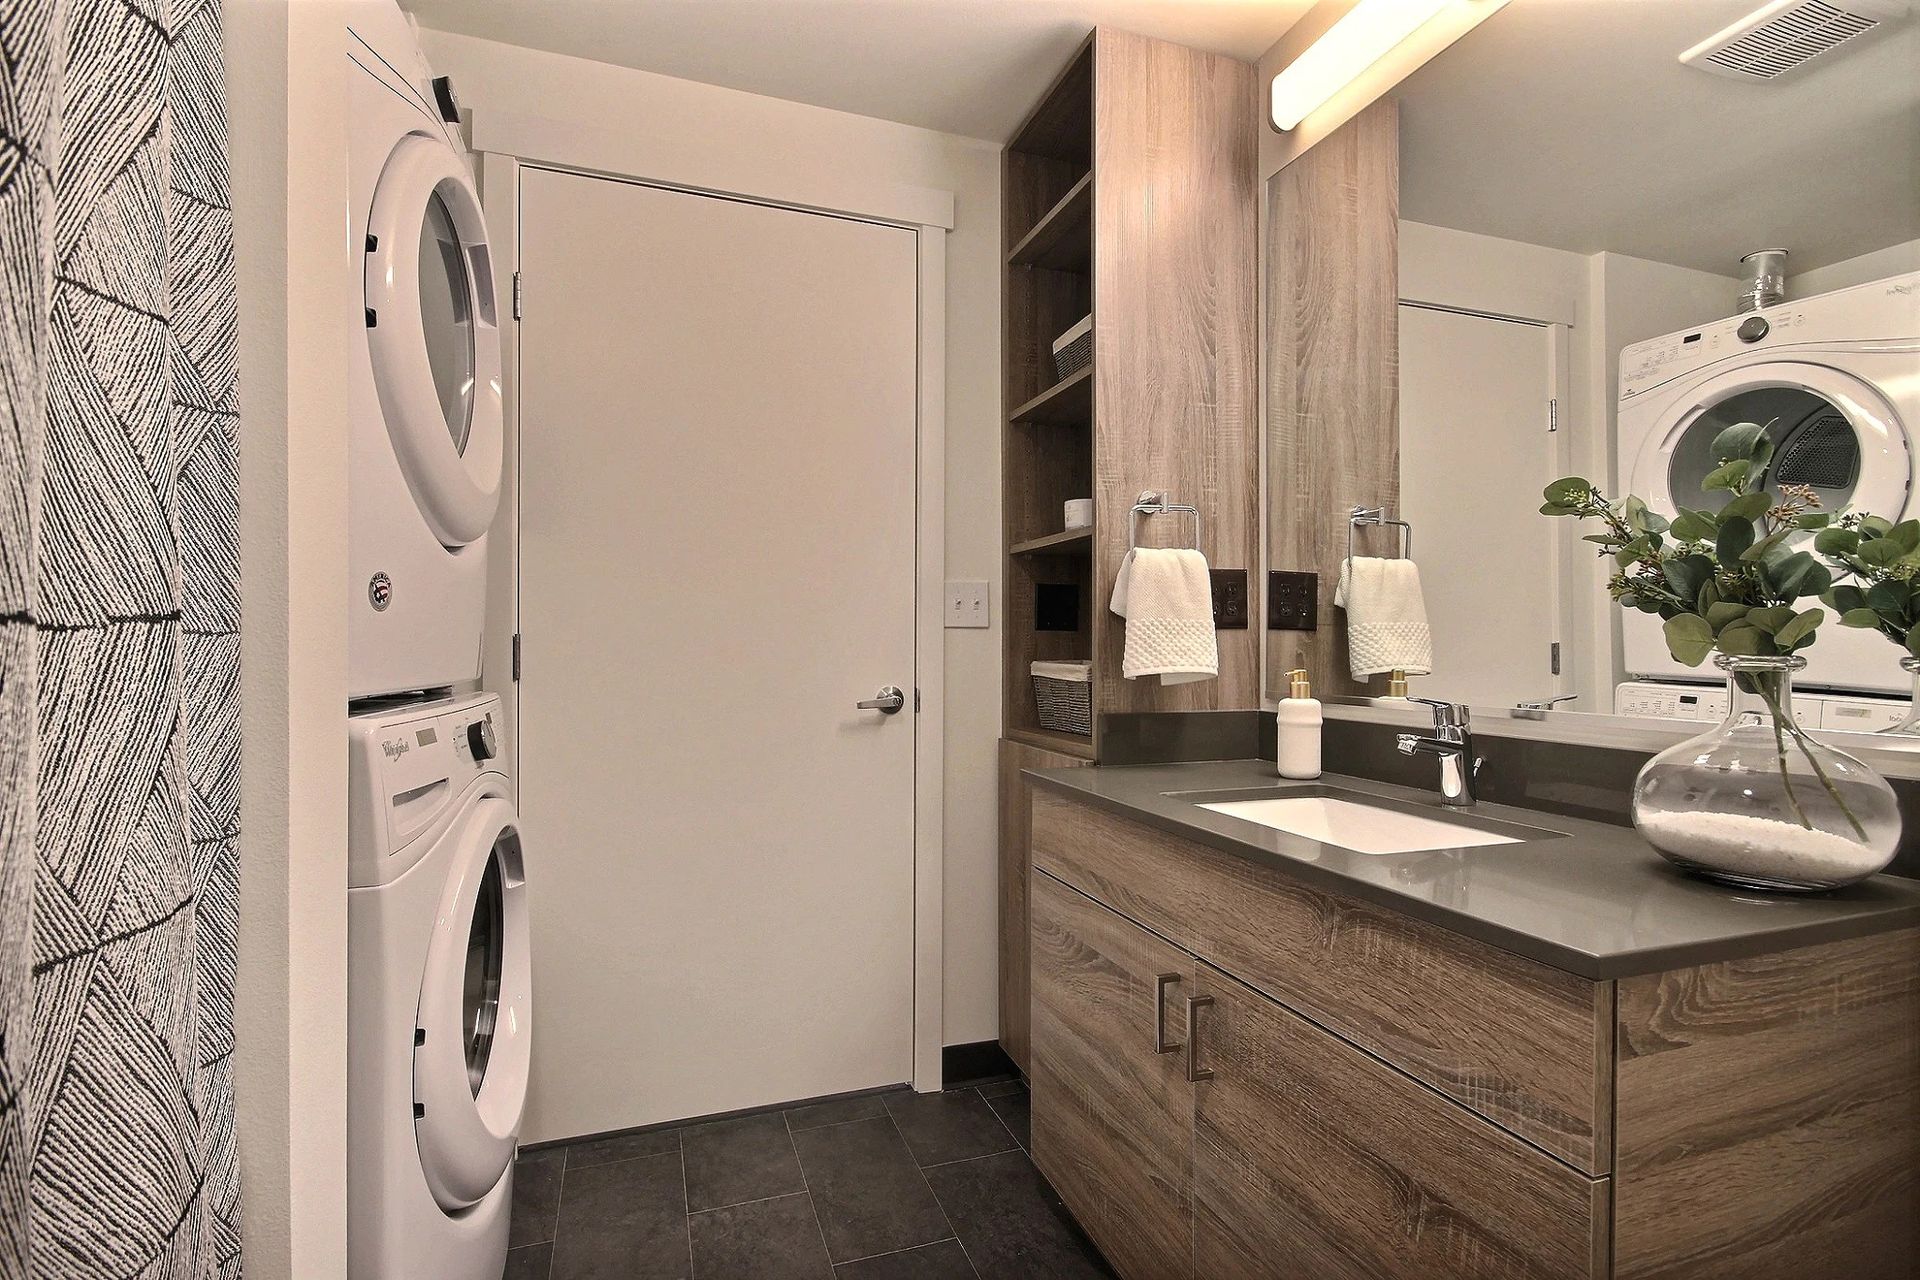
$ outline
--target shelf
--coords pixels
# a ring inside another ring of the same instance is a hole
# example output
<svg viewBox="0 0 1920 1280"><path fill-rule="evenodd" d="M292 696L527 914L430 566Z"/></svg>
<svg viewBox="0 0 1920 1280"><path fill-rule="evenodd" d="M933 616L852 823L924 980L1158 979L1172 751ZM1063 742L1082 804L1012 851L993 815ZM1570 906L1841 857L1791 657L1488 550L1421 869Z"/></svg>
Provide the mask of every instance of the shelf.
<svg viewBox="0 0 1920 1280"><path fill-rule="evenodd" d="M1093 530L1089 526L1053 534L1011 545L1007 552L1011 556L1064 553L1082 549L1090 549Z"/></svg>
<svg viewBox="0 0 1920 1280"><path fill-rule="evenodd" d="M1092 380L1093 368L1089 366L1060 381L1013 410L1009 420L1013 423L1039 423L1069 425L1086 425L1092 422Z"/></svg>
<svg viewBox="0 0 1920 1280"><path fill-rule="evenodd" d="M1035 747L1090 760L1094 758L1093 745L1090 735L1073 734L1037 728L1011 728L1005 733L1008 738Z"/></svg>
<svg viewBox="0 0 1920 1280"><path fill-rule="evenodd" d="M1092 247L1092 173L1088 172L1065 194L1009 252L1008 265L1084 272L1090 264Z"/></svg>

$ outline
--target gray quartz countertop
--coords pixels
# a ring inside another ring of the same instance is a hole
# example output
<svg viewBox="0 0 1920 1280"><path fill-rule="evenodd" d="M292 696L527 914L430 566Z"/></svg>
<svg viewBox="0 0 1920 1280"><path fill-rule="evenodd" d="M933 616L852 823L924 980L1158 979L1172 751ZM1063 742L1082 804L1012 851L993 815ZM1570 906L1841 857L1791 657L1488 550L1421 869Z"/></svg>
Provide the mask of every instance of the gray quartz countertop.
<svg viewBox="0 0 1920 1280"><path fill-rule="evenodd" d="M1443 807L1434 793L1330 774L1311 784L1276 778L1271 761L1251 760L1166 765L1027 770L1032 782L1123 817L1264 865L1312 886L1372 901L1548 965L1600 980L1727 960L1920 925L1920 881L1882 875L1850 888L1819 895L1770 894L1722 886L1677 872L1631 829L1486 803L1462 810ZM1518 824L1541 833L1520 843L1387 855L1359 853L1200 808L1193 797L1179 794L1314 786L1359 792L1445 820L1484 825Z"/></svg>

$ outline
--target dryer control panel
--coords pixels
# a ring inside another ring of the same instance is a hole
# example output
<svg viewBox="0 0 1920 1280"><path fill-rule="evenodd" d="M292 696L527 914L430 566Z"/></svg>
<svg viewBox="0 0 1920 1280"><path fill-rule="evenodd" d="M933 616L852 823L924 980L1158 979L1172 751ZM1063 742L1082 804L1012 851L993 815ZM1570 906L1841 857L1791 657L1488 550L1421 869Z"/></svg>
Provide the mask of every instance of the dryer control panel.
<svg viewBox="0 0 1920 1280"><path fill-rule="evenodd" d="M355 886L386 883L415 860L409 847L437 826L446 812L482 774L501 771L496 759L500 701L495 695L471 695L368 711L350 718L351 856L350 881Z"/></svg>

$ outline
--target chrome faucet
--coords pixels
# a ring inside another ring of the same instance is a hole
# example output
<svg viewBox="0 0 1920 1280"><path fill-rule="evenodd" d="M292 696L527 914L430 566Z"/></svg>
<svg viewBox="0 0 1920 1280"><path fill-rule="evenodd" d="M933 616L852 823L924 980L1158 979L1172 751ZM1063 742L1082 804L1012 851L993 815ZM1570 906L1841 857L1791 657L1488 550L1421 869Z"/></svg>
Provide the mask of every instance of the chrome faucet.
<svg viewBox="0 0 1920 1280"><path fill-rule="evenodd" d="M1463 704L1423 698L1413 698L1409 700L1431 707L1434 717L1434 731L1430 737L1410 733L1397 735L1397 746L1402 755L1429 754L1438 757L1440 764L1440 791L1443 802L1451 806L1472 806L1477 800L1476 779L1483 760L1475 755L1468 708Z"/></svg>

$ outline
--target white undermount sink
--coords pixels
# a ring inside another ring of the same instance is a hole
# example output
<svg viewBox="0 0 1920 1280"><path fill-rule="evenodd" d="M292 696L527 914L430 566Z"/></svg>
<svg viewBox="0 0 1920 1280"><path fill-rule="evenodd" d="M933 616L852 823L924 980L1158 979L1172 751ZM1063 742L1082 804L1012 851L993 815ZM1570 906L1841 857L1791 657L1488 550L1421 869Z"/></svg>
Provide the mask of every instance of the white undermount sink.
<svg viewBox="0 0 1920 1280"><path fill-rule="evenodd" d="M1523 838L1326 795L1303 795L1201 803L1198 807L1363 854L1397 854L1518 843Z"/></svg>

